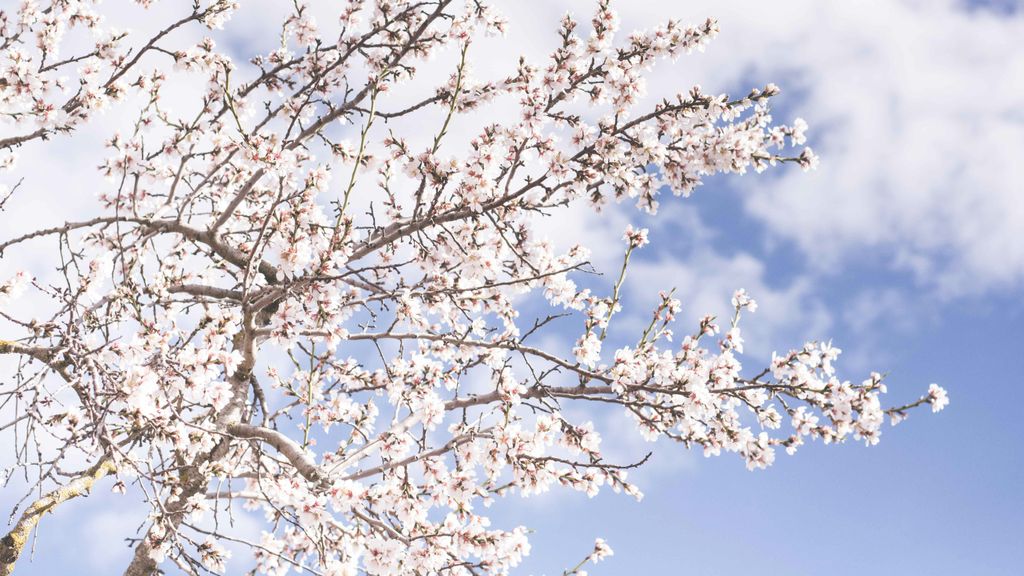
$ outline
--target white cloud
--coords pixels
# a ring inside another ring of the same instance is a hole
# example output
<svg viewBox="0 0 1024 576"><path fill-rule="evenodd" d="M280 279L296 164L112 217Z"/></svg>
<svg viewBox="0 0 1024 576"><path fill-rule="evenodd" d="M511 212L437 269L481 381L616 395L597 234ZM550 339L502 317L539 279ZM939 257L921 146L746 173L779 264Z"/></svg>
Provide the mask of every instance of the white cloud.
<svg viewBox="0 0 1024 576"><path fill-rule="evenodd" d="M799 347L806 339L825 339L832 320L823 303L813 296L810 279L798 279L781 288L770 283L765 264L748 254L740 253L730 256L724 256L706 248L700 248L684 261L665 258L631 264L628 282L633 286L630 293L635 295L632 303L638 316L648 314L654 305L658 290L676 287L676 297L680 299L684 309L676 332L693 333L701 316L711 313L717 316L719 325L725 329L731 317L731 296L736 288L744 288L760 305L755 313L745 313L741 321L747 354L757 358L769 357L772 350Z"/></svg>
<svg viewBox="0 0 1024 576"><path fill-rule="evenodd" d="M81 542L85 560L93 573L115 573L129 561L133 549L122 544L121 539L128 537L138 537L136 531L145 517L148 508L140 503L126 497L110 493L108 483L104 482L93 496L105 502L106 508L99 510L93 510L87 515L73 508L73 504L67 506L68 510L59 510L65 516L59 521L71 533L71 538Z"/></svg>
<svg viewBox="0 0 1024 576"><path fill-rule="evenodd" d="M885 264L907 272L942 298L1017 287L1024 278L1024 243L1016 238L1024 224L1024 204L1015 198L1024 175L1024 115L1017 111L1024 67L1024 16L967 10L954 1L837 3L802 1L772 4L700 2L670 5L660 0L617 2L624 34L674 16L695 23L710 15L720 20L722 33L706 52L657 67L649 85L648 103L698 83L709 90L734 92L773 81L782 84L780 122L802 115L812 123L812 143L824 159L814 174L785 169L731 183L744 187L744 209L767 226L770 239L794 242L804 253L812 273L780 289L758 260L749 254L726 256L712 252L706 237L695 240L703 247L691 254L674 253L634 268L631 279L654 295L660 284L680 284L690 314L724 310L732 289L744 285L764 304L746 325L756 350L792 343L803 337L820 337L831 322L823 302L812 297L817 278L853 263ZM837 318L861 334L885 319L880 314L907 313L920 299L891 286L879 294L873 288L855 298L849 308L874 307L878 314L844 314ZM585 214L551 221L559 237L608 246L619 236L616 226L596 226ZM506 9L518 38L529 38L530 51L539 57L554 38L540 17L528 19L522 4ZM586 22L591 5L562 1L544 5L551 19L568 8ZM618 256L616 250L601 250L609 255L599 267L607 272ZM630 206L613 211L619 220L632 219ZM892 281L871 277L864 289Z"/></svg>
<svg viewBox="0 0 1024 576"><path fill-rule="evenodd" d="M1024 117L1018 109L1024 83L1024 17L1000 15L985 11L966 12L954 2L807 2L699 6L720 16L723 33L702 65L726 71L725 84L739 81L741 73L760 82L771 79L793 88L783 101L819 128L814 143L824 159L817 173L807 175L787 170L779 180L755 180L746 207L778 236L794 240L822 268L850 261L870 249L947 296L1017 286L1024 277L1024 243L1018 240L1024 224L1024 203L1018 199L1024 174Z"/></svg>
<svg viewBox="0 0 1024 576"><path fill-rule="evenodd" d="M657 0L636 0L615 3L622 16L624 34L671 17L695 23L711 15L720 21L722 32L705 54L682 57L677 63L659 66L649 85L649 102L697 84L714 91L739 91L773 81L783 86L784 121L800 115L811 123L813 144L824 160L816 174L781 169L778 177L744 179L745 210L765 223L773 237L795 241L818 272L827 272L871 253L946 297L1017 287L1024 279L1024 243L1017 238L1024 227L1024 204L1018 197L1024 177L1024 115L1018 109L1024 85L1024 14L968 9L954 0L911 1L745 3L702 1L675 4ZM548 6L552 16L568 8L585 21L591 5L562 1ZM514 26L531 27L518 5L509 11ZM534 27L538 42L546 39L544 26Z"/></svg>

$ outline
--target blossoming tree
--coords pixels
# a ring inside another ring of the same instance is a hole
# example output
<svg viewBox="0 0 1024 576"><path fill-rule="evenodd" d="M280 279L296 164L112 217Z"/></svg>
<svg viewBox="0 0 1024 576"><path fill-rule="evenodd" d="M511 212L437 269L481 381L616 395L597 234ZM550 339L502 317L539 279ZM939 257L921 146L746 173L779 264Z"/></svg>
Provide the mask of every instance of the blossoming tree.
<svg viewBox="0 0 1024 576"><path fill-rule="evenodd" d="M809 170L817 160L804 143L805 124L775 125L768 111L774 84L734 98L693 89L643 108L644 75L656 61L699 50L718 33L714 20L690 27L674 21L621 38L615 14L604 0L586 27L567 15L557 28L558 46L545 61L488 62L489 81L471 74L475 43L507 26L496 10L478 0L386 0L288 5L275 50L240 62L210 39L179 45L181 34L227 27L238 6L229 0L197 1L148 37L108 29L90 0L28 1L0 15L0 164L7 183L16 181L16 152L67 137L113 104L132 111L131 129L112 135L100 170L109 178L96 213L1 242L0 251L33 250L49 256L55 279L0 268L4 366L0 402L6 474L22 470L31 487L0 544L0 574L10 574L39 518L102 483L149 503L125 574L224 572L230 546L243 545L259 574L505 574L530 551L526 527L492 527L482 508L494 498L524 497L554 488L595 493L603 487L640 497L626 473L644 461L614 462L602 457L600 431L577 415L609 405L628 414L646 439L668 438L710 454L737 453L750 469L770 466L778 448L793 454L806 439L877 442L886 414L896 421L917 405L945 406L945 392L935 386L911 404L884 408L879 374L857 383L840 379L832 369L839 349L813 342L774 357L764 369L743 370L739 319L757 305L743 290L734 293L732 318L678 327L679 300L664 292L642 332L615 327L630 255L647 243L646 229L626 229L622 270L606 285L592 278L587 247L557 248L537 231L537 216L578 204L597 208L626 199L653 214L664 190L686 197L710 174L756 172L788 162ZM231 518L241 510L262 511L263 535L254 539L235 532ZM432 83L416 71L433 55L448 55L451 69ZM601 539L574 572L612 552ZM562 351L536 344L545 333L571 341ZM188 101L168 104L169 77ZM0 199L32 192L12 184ZM500 101L515 114L487 114ZM19 308L18 296L47 304ZM471 136L453 139L456 124Z"/></svg>

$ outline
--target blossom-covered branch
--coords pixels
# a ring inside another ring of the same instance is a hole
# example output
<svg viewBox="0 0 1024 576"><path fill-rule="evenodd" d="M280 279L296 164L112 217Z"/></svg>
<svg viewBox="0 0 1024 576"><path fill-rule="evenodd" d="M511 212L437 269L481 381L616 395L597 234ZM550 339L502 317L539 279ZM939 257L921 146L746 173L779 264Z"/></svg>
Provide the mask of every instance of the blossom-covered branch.
<svg viewBox="0 0 1024 576"><path fill-rule="evenodd" d="M620 321L631 258L649 242L645 228L626 229L622 265L610 286L593 277L587 246L559 247L540 234L537 219L579 204L599 210L625 200L654 215L667 192L688 197L710 175L764 170L786 162L810 170L817 160L805 143L806 123L776 124L768 106L780 90L771 83L734 98L692 86L654 105L644 104L645 75L658 60L699 51L719 32L713 19L691 27L675 21L623 37L608 1L599 2L589 24L566 15L558 28L557 47L542 63L514 59L493 78L480 78L472 69L482 37L503 33L507 22L483 0L382 0L333 4L327 19L301 0L288 4L275 49L241 62L218 47L216 35L238 8L232 1L197 2L146 40L106 29L87 2L30 2L0 17L0 103L16 131L0 139L0 164L12 170L14 149L68 136L107 106L130 112L130 127L111 135L100 169L109 182L99 193L100 213L0 241L0 253L52 248L53 279L16 272L0 279L1 353L14 367L0 394L17 468L32 473L34 491L72 489L110 472L117 492L140 494L151 508L125 574L225 572L228 543L247 545L257 573L281 575L294 568L318 574L506 574L530 551L526 527L492 528L482 507L497 497L528 496L560 486L593 495L603 487L641 497L627 475L648 457L616 462L602 454L601 429L581 415L606 406L629 414L645 439L672 439L710 455L735 452L752 469L771 465L778 447L793 454L806 440L878 442L886 415L897 422L916 406L944 407L949 399L937 385L911 403L886 409L880 374L853 383L836 375L837 347L813 341L744 371L742 320L757 305L742 289L733 294L734 314L722 330L712 316L691 327L677 321L681 302L665 291L642 331ZM260 540L246 540L220 519L258 509L266 523ZM66 31L84 25L101 40L82 51L57 57ZM450 76L424 92L421 68L429 57L449 64ZM165 103L170 81L189 87L190 107L181 114ZM602 539L573 572L612 553ZM69 498L43 498L22 512L28 518ZM23 310L14 302L26 292L46 305ZM209 37L183 45L181 38L205 25ZM90 464L85 476L65 472L70 461ZM542 344L544 334L570 344L563 349ZM59 75L74 70L77 85Z"/></svg>

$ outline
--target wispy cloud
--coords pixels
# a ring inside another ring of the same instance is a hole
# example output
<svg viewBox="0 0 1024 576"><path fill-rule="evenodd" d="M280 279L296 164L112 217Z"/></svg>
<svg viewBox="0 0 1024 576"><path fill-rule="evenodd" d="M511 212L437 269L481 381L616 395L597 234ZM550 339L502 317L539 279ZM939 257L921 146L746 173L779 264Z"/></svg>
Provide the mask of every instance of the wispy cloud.
<svg viewBox="0 0 1024 576"><path fill-rule="evenodd" d="M1024 177L1024 117L1018 104L1024 85L1024 16L983 10L968 11L958 2L889 2L827 3L806 1L728 9L726 5L706 6L721 16L723 35L703 64L780 82L798 95L785 100L818 129L814 142L823 159L820 169L811 175L789 173L777 180L757 180L745 206L777 236L794 240L820 269L858 259L867 249L945 297L1016 287L1024 278L1024 245L1018 238L1024 223L1024 205L1019 198Z"/></svg>

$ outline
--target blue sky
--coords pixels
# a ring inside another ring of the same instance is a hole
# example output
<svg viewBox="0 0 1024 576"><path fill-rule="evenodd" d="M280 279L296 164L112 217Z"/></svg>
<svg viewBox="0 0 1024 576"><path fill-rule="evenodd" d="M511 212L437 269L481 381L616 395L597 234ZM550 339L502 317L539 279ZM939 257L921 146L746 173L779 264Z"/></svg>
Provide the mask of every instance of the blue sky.
<svg viewBox="0 0 1024 576"><path fill-rule="evenodd" d="M952 404L940 415L918 410L902 425L886 430L878 447L805 445L793 458L781 455L768 471L748 472L739 457L706 458L677 446L657 446L650 468L637 476L646 495L642 503L608 492L594 499L561 491L528 500L511 499L494 504L495 524L533 526L533 553L519 574L559 574L589 552L595 536L606 538L616 555L587 570L593 575L664 573L701 576L854 574L1013 575L1024 573L1024 427L1020 424L1024 371L1024 215L1019 198L1024 154L1024 115L1019 113L1024 86L1024 22L1016 2L911 2L819 3L810 0L778 3L619 1L625 31L674 15L694 22L710 14L721 19L722 35L705 54L685 57L673 67L656 69L651 95L700 82L706 89L739 92L772 81L785 89L775 108L781 122L801 115L811 124L810 142L823 158L819 172L808 175L794 169L713 180L689 199L665 198L663 214L650 219L624 205L599 220L584 215L559 225L614 247L626 221L651 227L652 246L641 252L624 299L642 317L658 289L679 286L687 315L721 312L733 289L745 286L762 306L746 320L754 360L799 345L806 338L830 338L845 352L838 365L845 378L860 379L872 369L887 373L892 403L915 398L933 381L948 389ZM129 554L117 533L141 520L123 499L113 499L102 486L94 497L73 503L45 520L34 563L21 562L19 575L119 573ZM552 24L571 2L553 2L541 8L509 6L514 41L526 50L552 35L533 28ZM606 442L644 451L624 427L605 433ZM66 148L70 156L87 148L88 133ZM621 257L611 250L604 264Z"/></svg>
<svg viewBox="0 0 1024 576"><path fill-rule="evenodd" d="M918 412L896 428L887 429L880 445L807 446L792 457L780 457L768 471L748 472L736 458L679 454L680 447L659 447L651 464L659 469L641 483L647 497L639 504L619 495L605 494L593 501L574 494L539 523L529 524L543 508L508 502L509 518L538 527L528 571L555 574L574 551L586 550L594 532L611 542L617 555L590 570L592 574L655 573L707 575L782 574L798 575L831 574L1020 574L1024 563L1024 499L1020 492L1024 474L1024 428L1020 427L1021 376L1024 372L1024 308L1019 291L1009 290L947 300L934 300L910 275L893 271L882 254L868 253L817 279L807 296L841 312L866 289L883 289L907 296L911 310L886 310L893 319L877 318L866 330L839 316L826 331L848 356L864 355L869 366L887 373L892 400L909 398L933 381L948 388L953 404L943 413ZM755 220L716 218L709 213L727 210L741 191L716 186L693 200L724 232L716 250L757 253L783 285L801 272L803 255L784 245L767 252L764 230ZM652 245L671 233L662 227L652 237ZM859 378L857 363L843 372L850 379Z"/></svg>

